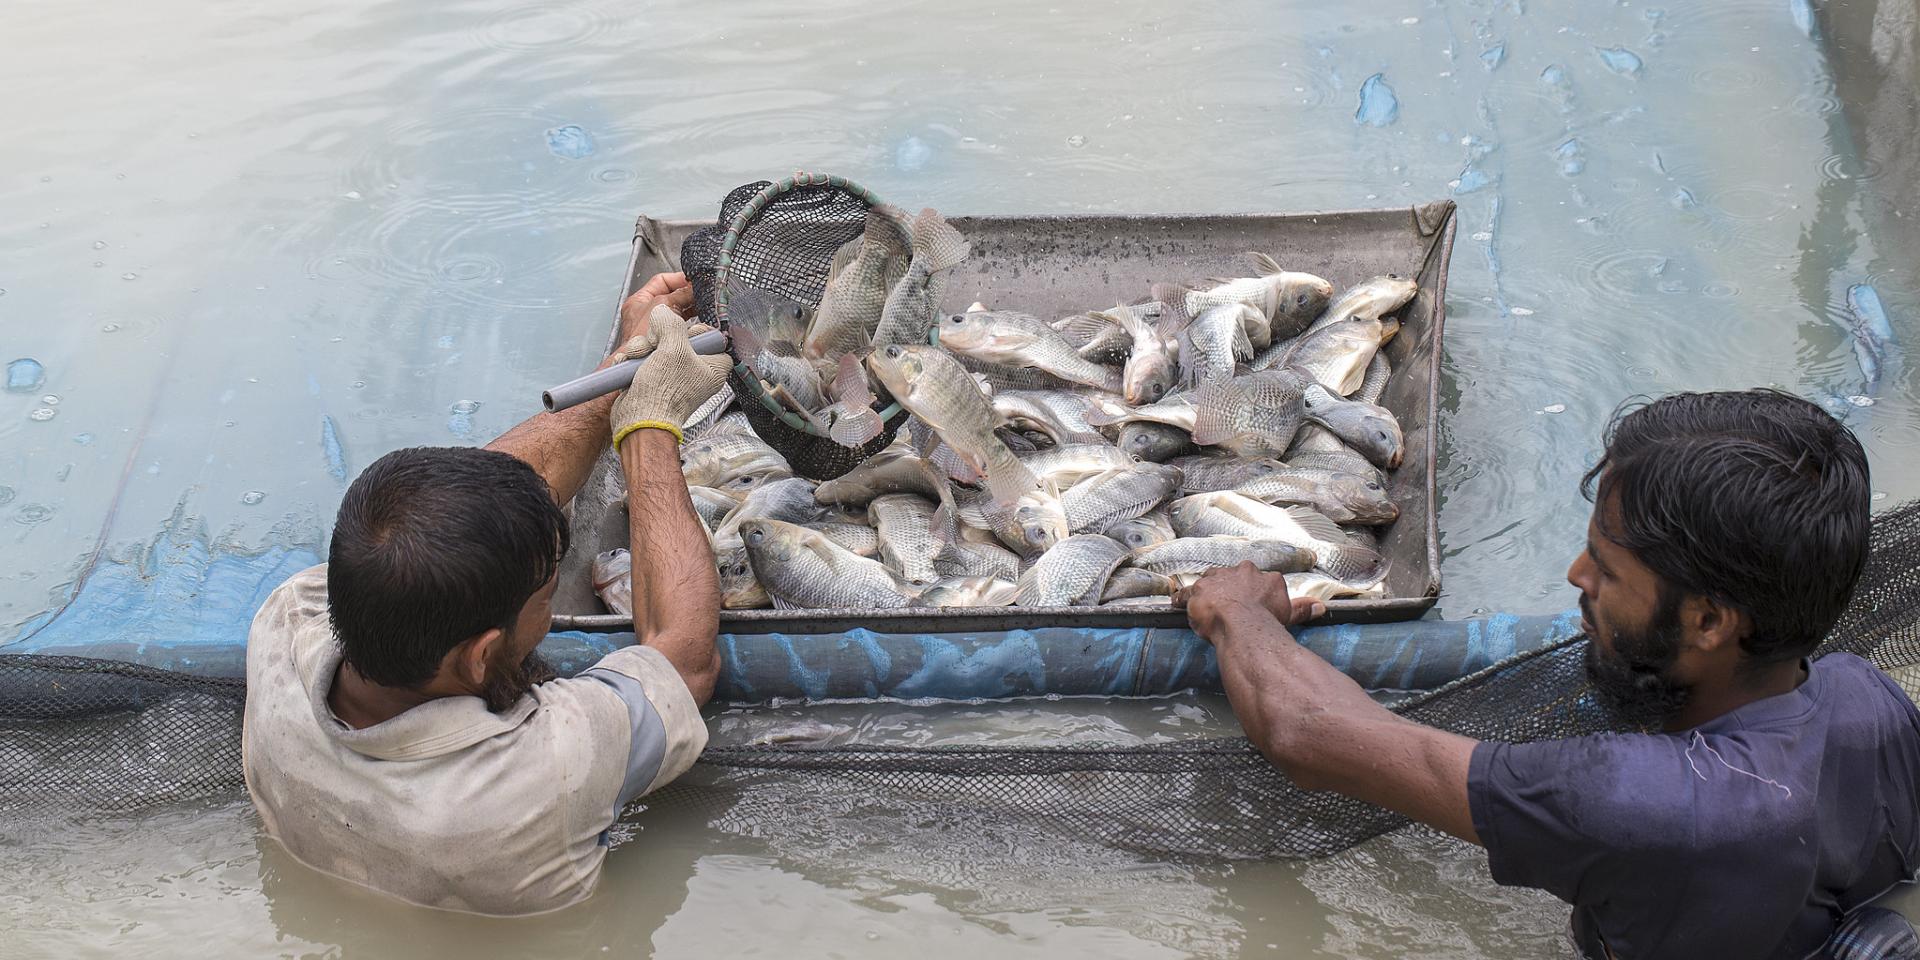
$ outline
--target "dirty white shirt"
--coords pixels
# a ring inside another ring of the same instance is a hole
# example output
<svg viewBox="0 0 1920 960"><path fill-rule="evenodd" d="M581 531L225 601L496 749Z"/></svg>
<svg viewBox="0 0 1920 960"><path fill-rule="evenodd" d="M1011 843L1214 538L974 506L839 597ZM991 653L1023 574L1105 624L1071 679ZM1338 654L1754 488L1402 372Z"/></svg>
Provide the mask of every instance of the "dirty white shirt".
<svg viewBox="0 0 1920 960"><path fill-rule="evenodd" d="M299 860L315 869L424 906L494 915L522 915L564 908L592 894L607 851L606 832L623 805L686 772L707 742L706 728L684 680L658 650L637 646L618 649L575 678L543 682L504 713L494 714L475 696L433 699L381 724L353 730L334 716L326 700L341 657L328 616L325 564L301 572L273 592L255 618L248 640L243 762L249 792L266 829Z"/></svg>

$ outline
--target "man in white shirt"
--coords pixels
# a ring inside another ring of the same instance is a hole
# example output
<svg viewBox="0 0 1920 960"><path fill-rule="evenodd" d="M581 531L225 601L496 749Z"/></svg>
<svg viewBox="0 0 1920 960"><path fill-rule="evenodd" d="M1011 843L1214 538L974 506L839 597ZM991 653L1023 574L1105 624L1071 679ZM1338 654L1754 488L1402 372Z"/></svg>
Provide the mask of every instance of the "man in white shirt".
<svg viewBox="0 0 1920 960"><path fill-rule="evenodd" d="M558 413L535 415L484 448L415 448L387 454L355 479L340 506L327 563L300 573L271 594L250 632L243 756L248 788L265 827L298 861L418 905L496 915L523 915L564 908L592 894L606 853L606 831L625 804L686 772L707 741L698 706L711 696L717 672L718 587L708 538L689 501L678 459L679 425L725 381L730 359L695 355L681 314L692 302L684 275L655 276L621 311L626 343L607 363L652 351L628 391ZM564 507L612 436L628 488L637 645L616 651L573 679L554 679L534 650L547 631L559 563L570 542Z"/></svg>

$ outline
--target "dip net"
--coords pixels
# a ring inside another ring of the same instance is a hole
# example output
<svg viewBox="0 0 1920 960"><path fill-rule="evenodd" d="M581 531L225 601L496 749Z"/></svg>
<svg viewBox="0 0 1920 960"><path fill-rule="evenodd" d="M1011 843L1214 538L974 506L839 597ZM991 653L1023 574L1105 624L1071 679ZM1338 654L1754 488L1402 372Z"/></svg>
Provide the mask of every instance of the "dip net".
<svg viewBox="0 0 1920 960"><path fill-rule="evenodd" d="M847 824L890 824L904 830L972 830L990 837L1010 823L1156 856L1209 859L1292 858L1328 855L1405 824L1397 815L1329 793L1302 790L1276 771L1243 738L1206 738L1139 746L711 746L691 774L640 802L650 807L691 808L718 829L743 835L807 840L857 859L863 848ZM236 796L242 784L239 750L243 684L121 663L68 657L0 656L0 818L131 810L163 803ZM1412 720L1476 738L1515 741L1576 736L1616 728L1615 719L1590 696L1583 668L1584 639L1524 653L1389 707ZM1875 519L1871 556L1851 604L1819 651L1857 653L1890 674L1911 694L1920 687L1920 506L1914 501Z"/></svg>

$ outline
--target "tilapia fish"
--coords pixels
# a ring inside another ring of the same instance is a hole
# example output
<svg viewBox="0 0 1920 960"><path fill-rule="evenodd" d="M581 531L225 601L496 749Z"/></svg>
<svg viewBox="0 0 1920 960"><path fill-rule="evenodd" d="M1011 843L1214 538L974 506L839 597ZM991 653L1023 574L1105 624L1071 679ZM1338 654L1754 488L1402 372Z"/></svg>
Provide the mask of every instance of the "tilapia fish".
<svg viewBox="0 0 1920 960"><path fill-rule="evenodd" d="M1225 303L1207 307L1194 315L1178 335L1178 357L1183 386L1191 389L1215 382L1223 382L1234 377L1237 365L1251 361L1256 353L1246 333L1246 323L1260 320L1258 310L1240 303Z"/></svg>
<svg viewBox="0 0 1920 960"><path fill-rule="evenodd" d="M882 204L869 209L865 229L853 257L828 283L804 343L804 356L832 362L843 354L864 349L872 342L891 288L907 268L910 252L900 211Z"/></svg>
<svg viewBox="0 0 1920 960"><path fill-rule="evenodd" d="M812 413L827 404L819 377L812 362L798 355L798 347L791 342L765 339L744 323L730 328L730 334L741 359L750 371L771 389L778 388L785 391L797 412Z"/></svg>
<svg viewBox="0 0 1920 960"><path fill-rule="evenodd" d="M1190 314L1197 315L1204 310L1220 304L1241 304L1255 308L1270 327L1272 337L1281 338L1291 336L1306 328L1326 307L1333 293L1333 285L1323 278L1308 273L1285 271L1268 254L1254 253L1254 258L1261 276L1220 281L1208 289L1189 291L1185 297L1185 306Z"/></svg>
<svg viewBox="0 0 1920 960"><path fill-rule="evenodd" d="M1022 574L1015 604L1021 606L1072 606L1097 604L1109 576L1128 556L1127 548L1110 538L1096 534L1082 534L1069 537L1053 546Z"/></svg>
<svg viewBox="0 0 1920 960"><path fill-rule="evenodd" d="M1012 504L1000 504L987 492L964 489L955 496L959 506L958 521L970 526L991 530L1001 543L1023 557L1036 556L1070 535L1064 508L1051 483L1024 494Z"/></svg>
<svg viewBox="0 0 1920 960"><path fill-rule="evenodd" d="M1013 581L993 577L977 576L945 579L926 589L915 598L914 605L932 607L997 607L1011 605L1018 595L1018 585Z"/></svg>
<svg viewBox="0 0 1920 960"><path fill-rule="evenodd" d="M1357 474L1320 468L1288 466L1282 471L1255 478L1230 488L1234 492L1269 504L1307 506L1339 523L1372 524L1391 524L1398 516L1398 508L1377 479Z"/></svg>
<svg viewBox="0 0 1920 960"><path fill-rule="evenodd" d="M1055 445L1078 443L1105 443L1105 437L1086 419L1091 403L1089 397L1070 391L1003 389L995 392L991 398L993 409L1005 424L1022 429L1036 430L1047 435Z"/></svg>
<svg viewBox="0 0 1920 960"><path fill-rule="evenodd" d="M1164 509L1156 509L1141 517L1112 524L1103 531L1105 535L1120 542L1133 551L1174 540L1177 536Z"/></svg>
<svg viewBox="0 0 1920 960"><path fill-rule="evenodd" d="M1082 358L1099 364L1116 365L1124 363L1132 348L1133 340L1112 318L1100 312L1088 312L1063 317L1048 324L1060 333Z"/></svg>
<svg viewBox="0 0 1920 960"><path fill-rule="evenodd" d="M1179 586L1166 575L1135 567L1122 567L1112 573L1100 596L1100 604L1105 604L1124 599L1155 597L1170 597Z"/></svg>
<svg viewBox="0 0 1920 960"><path fill-rule="evenodd" d="M911 226L911 260L906 270L890 291L871 341L876 347L892 344L925 344L932 329L951 269L964 260L971 247L961 234L930 208L913 219Z"/></svg>
<svg viewBox="0 0 1920 960"><path fill-rule="evenodd" d="M880 558L893 570L899 572L910 584L929 585L939 579L934 561L943 543L934 536L933 519L936 508L934 503L913 494L888 494L874 499L868 506L869 516L878 535Z"/></svg>
<svg viewBox="0 0 1920 960"><path fill-rule="evenodd" d="M1333 521L1305 507L1276 507L1233 492L1214 492L1183 497L1168 506L1173 525L1181 537L1230 536L1283 541L1312 551L1320 568L1340 579L1355 580L1374 575L1382 560L1377 551L1350 541Z"/></svg>
<svg viewBox="0 0 1920 960"><path fill-rule="evenodd" d="M689 497L697 515L708 530L716 529L725 518L730 513L740 505L740 500L724 492L713 488L695 485L690 485L688 489Z"/></svg>
<svg viewBox="0 0 1920 960"><path fill-rule="evenodd" d="M1098 315L1110 318L1128 337L1129 345L1122 375L1122 395L1127 403L1138 405L1158 402L1172 389L1178 372L1173 342L1163 336L1157 322L1159 313L1150 316L1138 307L1121 305Z"/></svg>
<svg viewBox="0 0 1920 960"><path fill-rule="evenodd" d="M1319 571L1310 571L1301 573L1288 573L1286 577L1289 597L1308 597L1325 601L1346 598L1368 598L1377 599L1385 596L1384 581L1378 577L1355 582L1341 580Z"/></svg>
<svg viewBox="0 0 1920 960"><path fill-rule="evenodd" d="M1135 464L1134 458L1114 445L1102 442L1096 443L1063 445L1047 450L1038 451L1021 456L1021 461L1035 476L1064 490L1088 475L1107 470L1125 468Z"/></svg>
<svg viewBox="0 0 1920 960"><path fill-rule="evenodd" d="M1140 517L1163 503L1180 488L1181 475L1177 468L1143 462L1133 466L1100 472L1084 478L1062 494L1061 501L1070 531L1077 533L1103 531L1115 524Z"/></svg>
<svg viewBox="0 0 1920 960"><path fill-rule="evenodd" d="M1136 422L1160 423L1191 433L1195 422L1195 393L1184 392L1171 395L1154 404L1133 407L1104 396L1096 396L1089 398L1091 408L1087 416L1088 423L1097 426L1125 425Z"/></svg>
<svg viewBox="0 0 1920 960"><path fill-rule="evenodd" d="M851 608L872 609L904 607L913 602L912 592L893 575L883 563L859 556L838 546L816 531L775 520L751 520L741 526L742 541L755 574L777 608Z"/></svg>
<svg viewBox="0 0 1920 960"><path fill-rule="evenodd" d="M860 556L872 558L880 555L880 535L874 528L865 524L848 521L827 521L801 524L822 534L835 544Z"/></svg>
<svg viewBox="0 0 1920 960"><path fill-rule="evenodd" d="M859 521L854 517L838 507L822 504L817 500L813 482L804 478L786 478L770 482L749 494L736 510L731 513L714 532L715 543L737 539L743 523L757 519L770 519L799 524L833 521Z"/></svg>
<svg viewBox="0 0 1920 960"><path fill-rule="evenodd" d="M1040 481L993 432L997 423L990 401L979 389L965 369L945 351L930 345L891 344L876 349L867 359L868 367L900 404L938 434L941 440L970 466L984 475L996 501L1012 504L1024 494L1037 488Z"/></svg>
<svg viewBox="0 0 1920 960"><path fill-rule="evenodd" d="M1023 566L1019 556L997 544L977 543L962 540L946 544L934 559L934 568L943 577L990 577L1012 582L1017 580Z"/></svg>
<svg viewBox="0 0 1920 960"><path fill-rule="evenodd" d="M596 555L591 567L591 574L595 591L611 613L630 616L633 612L633 602L630 552L625 548L615 548Z"/></svg>
<svg viewBox="0 0 1920 960"><path fill-rule="evenodd" d="M1196 414L1192 436L1195 443L1204 446L1218 446L1241 456L1278 456L1288 448L1304 417L1304 390L1311 381L1301 371L1286 368L1255 373L1210 385L1201 391L1195 402Z"/></svg>
<svg viewBox="0 0 1920 960"><path fill-rule="evenodd" d="M1357 317L1336 322L1312 331L1293 341L1283 356L1275 358L1271 350L1254 365L1256 369L1271 369L1277 366L1294 366L1305 370L1326 387L1344 397L1354 394L1363 382L1367 368L1378 349L1399 330L1398 320Z"/></svg>
<svg viewBox="0 0 1920 960"><path fill-rule="evenodd" d="M1377 467L1391 469L1399 467L1404 455L1404 437L1396 417L1385 408L1374 404L1334 396L1323 384L1316 382L1308 386L1303 396L1306 417L1330 430L1344 442L1360 452Z"/></svg>
<svg viewBox="0 0 1920 960"><path fill-rule="evenodd" d="M1326 307L1325 312L1312 322L1311 330L1349 319L1378 319L1401 308L1414 297L1418 290L1416 281L1391 274L1371 278L1346 289Z"/></svg>
<svg viewBox="0 0 1920 960"><path fill-rule="evenodd" d="M864 507L881 494L912 493L931 499L942 499L950 494L945 479L934 466L914 453L904 443L896 443L870 457L840 477L819 483L813 492L817 502L853 508Z"/></svg>
<svg viewBox="0 0 1920 960"><path fill-rule="evenodd" d="M767 593L757 580L744 544L740 539L715 544L715 561L723 609L756 609L768 607L771 601Z"/></svg>
<svg viewBox="0 0 1920 960"><path fill-rule="evenodd" d="M1289 465L1273 457L1249 457L1197 455L1176 458L1168 463L1182 470L1182 493L1189 494L1236 489L1271 475L1284 473Z"/></svg>
<svg viewBox="0 0 1920 960"><path fill-rule="evenodd" d="M707 486L741 498L767 481L791 477L792 471L785 459L751 432L738 433L727 430L713 430L685 444L681 449L683 475L688 485Z"/></svg>
<svg viewBox="0 0 1920 960"><path fill-rule="evenodd" d="M1316 556L1313 550L1279 540L1264 540L1233 536L1182 537L1182 538L1134 552L1130 561L1133 566L1170 576L1201 573L1210 569L1235 566L1250 561L1257 569L1274 572L1304 572L1314 567Z"/></svg>
<svg viewBox="0 0 1920 960"><path fill-rule="evenodd" d="M1122 391L1122 372L1081 357L1063 336L1037 317L1010 311L974 311L946 316L938 325L939 344L949 350L984 362L1007 366L1034 368L1067 381L1114 393Z"/></svg>
<svg viewBox="0 0 1920 960"><path fill-rule="evenodd" d="M1320 424L1310 422L1303 424L1293 444L1285 454L1285 459L1290 468L1328 471L1355 474L1371 480L1383 488L1387 485L1385 475L1363 455L1349 446Z"/></svg>
<svg viewBox="0 0 1920 960"><path fill-rule="evenodd" d="M1147 421L1128 422L1121 427L1116 443L1123 451L1144 461L1160 463L1193 451L1194 445L1188 432L1179 428L1162 423Z"/></svg>
<svg viewBox="0 0 1920 960"><path fill-rule="evenodd" d="M828 391L834 402L819 411L817 421L823 424L830 439L847 448L860 448L884 431L885 422L877 410L873 409L876 399L868 383L868 376L858 353L848 351L838 358L836 372Z"/></svg>

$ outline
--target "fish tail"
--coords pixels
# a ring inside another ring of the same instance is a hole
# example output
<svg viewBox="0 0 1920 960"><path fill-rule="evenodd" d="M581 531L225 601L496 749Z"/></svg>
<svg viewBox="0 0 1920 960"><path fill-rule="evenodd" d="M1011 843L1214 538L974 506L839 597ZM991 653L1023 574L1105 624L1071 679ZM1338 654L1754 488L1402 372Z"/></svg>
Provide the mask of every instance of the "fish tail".
<svg viewBox="0 0 1920 960"><path fill-rule="evenodd" d="M1270 276L1285 272L1275 259L1270 255L1263 252L1251 252L1257 271L1264 276Z"/></svg>
<svg viewBox="0 0 1920 960"><path fill-rule="evenodd" d="M991 440L992 446L988 449L984 473L988 487L996 502L1002 505L1014 504L1020 497L1039 487L1039 479L1013 453L1002 441L995 437Z"/></svg>
<svg viewBox="0 0 1920 960"><path fill-rule="evenodd" d="M936 212L930 208L923 210L913 222L912 245L914 259L924 261L927 272L933 273L952 268L962 262L970 251L970 245L963 235Z"/></svg>
<svg viewBox="0 0 1920 960"><path fill-rule="evenodd" d="M835 417L828 429L829 438L839 445L848 448L860 448L884 432L884 422L878 413L869 408L853 407L842 411Z"/></svg>

